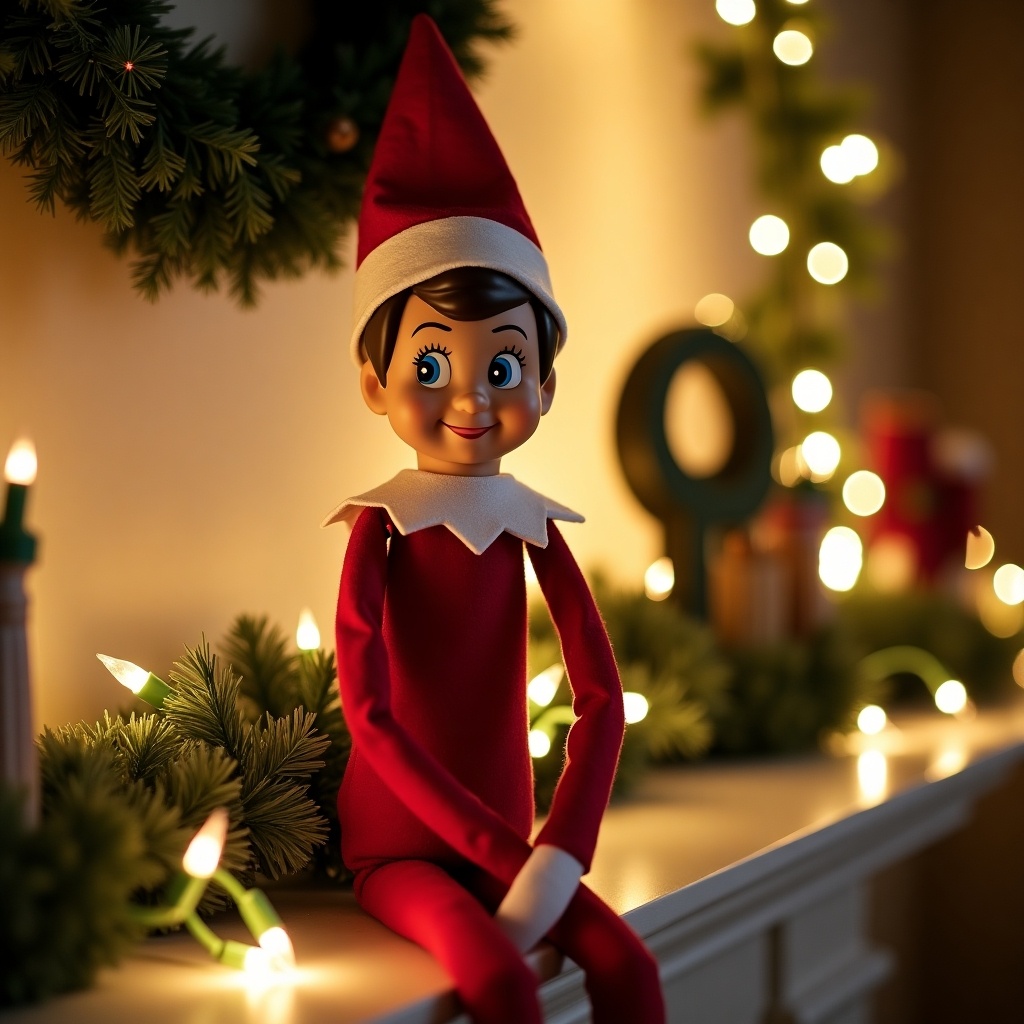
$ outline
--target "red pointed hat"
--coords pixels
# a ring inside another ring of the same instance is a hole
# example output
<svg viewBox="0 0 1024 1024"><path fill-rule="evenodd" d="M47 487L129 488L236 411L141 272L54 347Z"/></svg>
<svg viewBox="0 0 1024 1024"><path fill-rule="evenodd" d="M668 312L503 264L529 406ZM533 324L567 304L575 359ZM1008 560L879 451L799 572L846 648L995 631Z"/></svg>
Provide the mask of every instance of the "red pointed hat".
<svg viewBox="0 0 1024 1024"><path fill-rule="evenodd" d="M566 334L565 318L553 297L546 261L516 184L496 142L435 23L426 14L415 17L367 177L359 221L355 284L355 321L351 351L357 364L365 360L360 350L361 333L374 311L388 298L439 273L462 266L477 266L502 271L523 285L549 309L558 323L563 341Z"/></svg>

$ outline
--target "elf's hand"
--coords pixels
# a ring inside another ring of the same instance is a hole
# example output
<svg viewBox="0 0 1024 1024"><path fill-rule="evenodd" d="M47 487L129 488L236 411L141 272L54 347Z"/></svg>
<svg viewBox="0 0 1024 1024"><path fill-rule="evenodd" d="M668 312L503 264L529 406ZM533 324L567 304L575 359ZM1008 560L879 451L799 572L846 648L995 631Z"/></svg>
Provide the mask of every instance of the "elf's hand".
<svg viewBox="0 0 1024 1024"><path fill-rule="evenodd" d="M526 953L558 922L577 890L583 871L582 864L561 848L544 844L536 847L520 870L496 913L496 920L499 926L522 953Z"/></svg>

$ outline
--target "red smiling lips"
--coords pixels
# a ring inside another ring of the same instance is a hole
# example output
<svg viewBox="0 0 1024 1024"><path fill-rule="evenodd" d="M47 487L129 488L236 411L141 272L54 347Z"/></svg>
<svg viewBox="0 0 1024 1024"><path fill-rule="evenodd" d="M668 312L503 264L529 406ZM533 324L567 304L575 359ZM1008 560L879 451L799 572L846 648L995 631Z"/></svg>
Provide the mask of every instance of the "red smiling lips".
<svg viewBox="0 0 1024 1024"><path fill-rule="evenodd" d="M471 439L476 439L482 436L497 424L480 427L468 427L456 426L442 421L447 428L462 438Z"/></svg>

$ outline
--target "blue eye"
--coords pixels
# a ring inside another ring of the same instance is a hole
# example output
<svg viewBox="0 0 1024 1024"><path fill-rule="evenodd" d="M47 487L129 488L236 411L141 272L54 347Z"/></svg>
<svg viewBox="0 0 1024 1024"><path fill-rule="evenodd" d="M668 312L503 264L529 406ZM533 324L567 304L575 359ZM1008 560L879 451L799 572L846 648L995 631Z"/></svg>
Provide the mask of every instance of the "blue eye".
<svg viewBox="0 0 1024 1024"><path fill-rule="evenodd" d="M488 371L488 378L491 385L497 388L504 389L515 388L522 380L522 367L519 357L513 352L502 352L495 356L491 362Z"/></svg>
<svg viewBox="0 0 1024 1024"><path fill-rule="evenodd" d="M451 367L446 353L440 350L431 350L420 353L414 361L418 382L429 388L440 388L446 386L451 380Z"/></svg>

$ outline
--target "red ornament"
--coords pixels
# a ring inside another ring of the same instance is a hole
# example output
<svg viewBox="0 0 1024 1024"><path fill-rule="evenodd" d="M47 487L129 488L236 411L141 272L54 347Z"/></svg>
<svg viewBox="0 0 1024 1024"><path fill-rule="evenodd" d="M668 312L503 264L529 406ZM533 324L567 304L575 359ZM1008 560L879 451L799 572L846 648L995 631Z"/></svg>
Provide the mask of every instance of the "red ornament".
<svg viewBox="0 0 1024 1024"><path fill-rule="evenodd" d="M359 139L359 127L350 117L342 116L333 119L329 122L326 133L326 146L332 153L344 153L354 148Z"/></svg>

